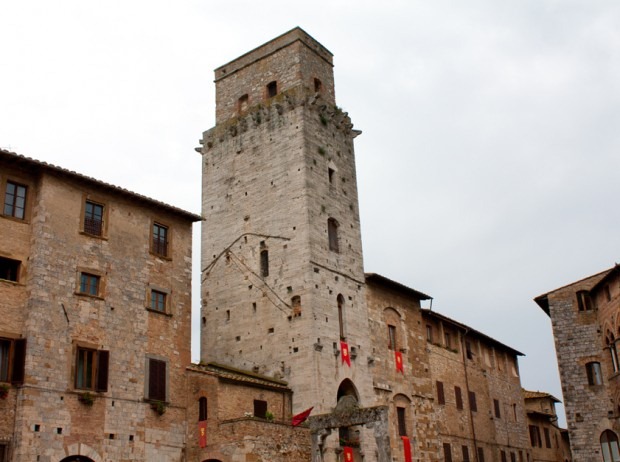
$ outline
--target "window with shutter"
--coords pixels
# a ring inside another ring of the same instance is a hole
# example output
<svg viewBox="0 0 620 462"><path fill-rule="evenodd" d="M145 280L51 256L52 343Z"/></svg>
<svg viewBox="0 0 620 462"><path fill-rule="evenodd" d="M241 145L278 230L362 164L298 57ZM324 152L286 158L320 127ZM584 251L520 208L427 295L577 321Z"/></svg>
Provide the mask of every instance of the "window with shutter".
<svg viewBox="0 0 620 462"><path fill-rule="evenodd" d="M461 410L463 409L463 405L462 394L460 387L456 386L455 387L455 397L456 405L457 409Z"/></svg>
<svg viewBox="0 0 620 462"><path fill-rule="evenodd" d="M107 391L108 387L109 352L107 351L84 348L78 346L76 350L75 385L76 389L91 390L101 392Z"/></svg>
<svg viewBox="0 0 620 462"><path fill-rule="evenodd" d="M257 417L262 418L266 418L267 406L267 402L262 400L254 400L254 416Z"/></svg>
<svg viewBox="0 0 620 462"><path fill-rule="evenodd" d="M476 396L475 392L471 391L469 393L469 402L471 411L476 412L477 412L477 405Z"/></svg>
<svg viewBox="0 0 620 462"><path fill-rule="evenodd" d="M16 339L0 338L0 382L7 382L16 385L23 384L24 380L25 370L26 339Z"/></svg>
<svg viewBox="0 0 620 462"><path fill-rule="evenodd" d="M444 393L443 382L437 381L436 384L438 400L438 404L443 405L445 404L445 397Z"/></svg>
<svg viewBox="0 0 620 462"><path fill-rule="evenodd" d="M166 361L149 358L148 397L146 398L160 401L166 401Z"/></svg>

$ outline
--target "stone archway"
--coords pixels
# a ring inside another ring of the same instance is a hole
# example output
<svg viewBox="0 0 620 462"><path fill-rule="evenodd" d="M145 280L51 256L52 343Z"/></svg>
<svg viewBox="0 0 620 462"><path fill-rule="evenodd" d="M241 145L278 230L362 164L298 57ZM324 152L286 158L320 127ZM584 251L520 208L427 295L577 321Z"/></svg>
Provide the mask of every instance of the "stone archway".
<svg viewBox="0 0 620 462"><path fill-rule="evenodd" d="M75 456L70 456L63 459L59 462L96 462L94 461L88 457L84 456L74 455Z"/></svg>

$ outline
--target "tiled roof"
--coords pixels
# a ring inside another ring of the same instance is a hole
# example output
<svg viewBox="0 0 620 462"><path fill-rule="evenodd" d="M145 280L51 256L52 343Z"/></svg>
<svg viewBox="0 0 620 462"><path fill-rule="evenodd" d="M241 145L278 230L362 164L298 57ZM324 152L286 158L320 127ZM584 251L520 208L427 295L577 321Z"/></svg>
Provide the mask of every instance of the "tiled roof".
<svg viewBox="0 0 620 462"><path fill-rule="evenodd" d="M67 176L75 180L82 181L101 188L120 194L124 195L134 200L140 201L149 205L158 207L176 215L195 222L202 220L201 216L182 209L148 197L85 175L51 164L9 151L0 148L0 160L5 160L16 166L27 168L38 168L53 173Z"/></svg>
<svg viewBox="0 0 620 462"><path fill-rule="evenodd" d="M191 370L213 374L219 378L233 382L244 383L265 388L273 389L290 392L291 390L288 386L287 382L247 371L216 363L209 363L205 364L193 364L188 368Z"/></svg>
<svg viewBox="0 0 620 462"><path fill-rule="evenodd" d="M422 300L427 300L432 299L432 297L398 282L376 273L365 273L365 277L367 281L373 281L379 284L383 284L388 285L401 290L412 293Z"/></svg>
<svg viewBox="0 0 620 462"><path fill-rule="evenodd" d="M548 398L557 403L558 403L562 402L549 393L545 392L536 391L532 391L523 389L523 395L525 399L527 399Z"/></svg>

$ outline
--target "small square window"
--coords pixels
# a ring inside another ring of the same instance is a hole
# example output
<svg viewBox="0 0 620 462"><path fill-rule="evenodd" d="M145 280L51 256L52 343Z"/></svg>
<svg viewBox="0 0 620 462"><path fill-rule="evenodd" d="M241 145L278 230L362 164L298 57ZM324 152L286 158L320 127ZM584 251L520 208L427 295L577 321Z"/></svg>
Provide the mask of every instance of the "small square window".
<svg viewBox="0 0 620 462"><path fill-rule="evenodd" d="M19 272L21 263L20 261L2 257L0 257L0 279L8 280L9 281L18 282L19 276Z"/></svg>
<svg viewBox="0 0 620 462"><path fill-rule="evenodd" d="M151 290L151 301L150 305L151 309L157 311L162 312L166 312L167 300L167 294L163 292L155 290Z"/></svg>
<svg viewBox="0 0 620 462"><path fill-rule="evenodd" d="M26 186L9 181L6 184L4 206L3 212L5 216L8 216L23 220L25 217L27 187Z"/></svg>
<svg viewBox="0 0 620 462"><path fill-rule="evenodd" d="M277 95L278 91L277 81L273 81L268 84L266 88L267 90L267 98L271 98Z"/></svg>
<svg viewBox="0 0 620 462"><path fill-rule="evenodd" d="M263 400L254 400L254 416L257 417L262 418L266 418L267 408L267 402Z"/></svg>
<svg viewBox="0 0 620 462"><path fill-rule="evenodd" d="M100 282L100 276L82 272L80 275L80 288L79 293L94 296L99 296Z"/></svg>
<svg viewBox="0 0 620 462"><path fill-rule="evenodd" d="M85 233L95 236L103 236L104 205L87 200L85 203L83 229Z"/></svg>
<svg viewBox="0 0 620 462"><path fill-rule="evenodd" d="M168 255L168 227L154 222L152 233L152 253L165 257L169 256Z"/></svg>

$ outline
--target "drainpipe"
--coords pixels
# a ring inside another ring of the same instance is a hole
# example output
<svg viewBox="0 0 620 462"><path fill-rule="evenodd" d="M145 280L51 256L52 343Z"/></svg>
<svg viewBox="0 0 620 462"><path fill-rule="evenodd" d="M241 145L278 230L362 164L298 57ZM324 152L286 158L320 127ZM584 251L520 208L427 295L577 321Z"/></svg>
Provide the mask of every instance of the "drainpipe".
<svg viewBox="0 0 620 462"><path fill-rule="evenodd" d="M473 414L471 408L469 383L468 378L467 364L466 349L466 344L465 337L467 336L469 329L465 326L465 332L461 340L462 346L461 350L462 354L466 390L469 414L471 426L472 439L474 444L474 459L476 462L480 462L478 459L478 449Z"/></svg>

